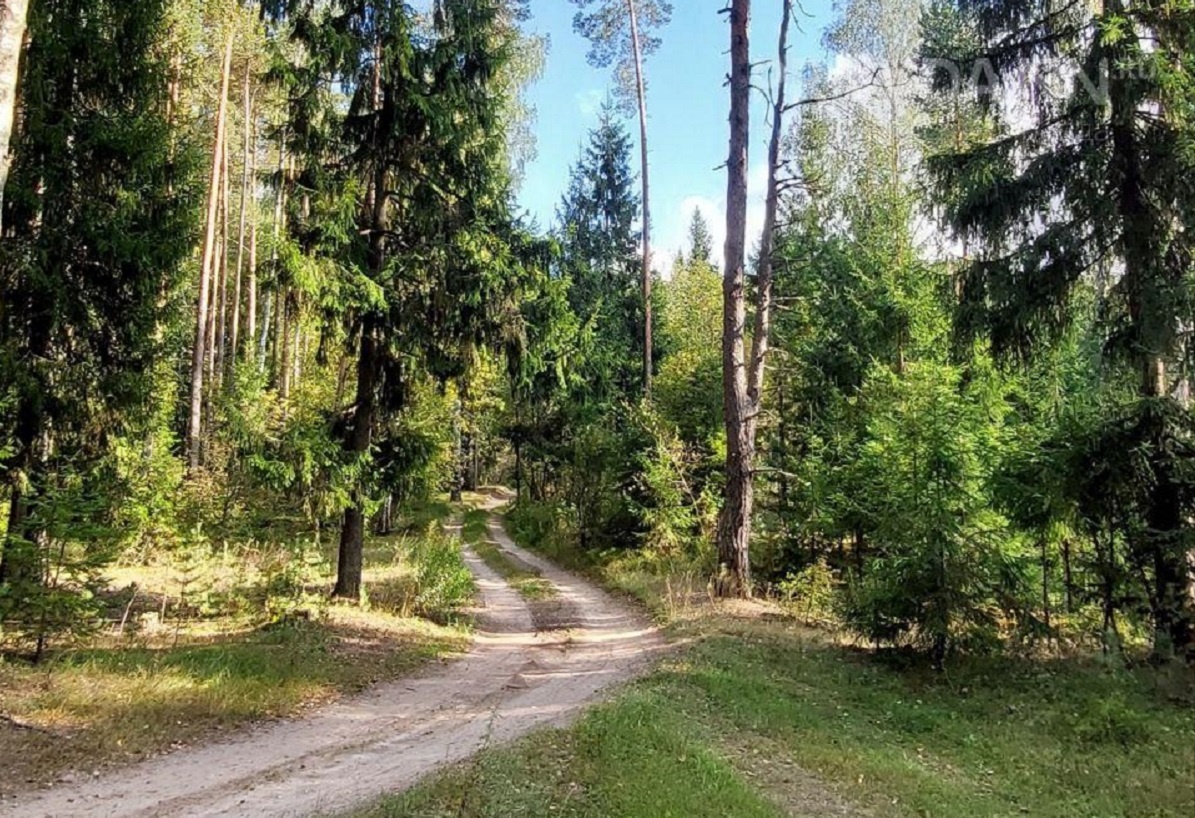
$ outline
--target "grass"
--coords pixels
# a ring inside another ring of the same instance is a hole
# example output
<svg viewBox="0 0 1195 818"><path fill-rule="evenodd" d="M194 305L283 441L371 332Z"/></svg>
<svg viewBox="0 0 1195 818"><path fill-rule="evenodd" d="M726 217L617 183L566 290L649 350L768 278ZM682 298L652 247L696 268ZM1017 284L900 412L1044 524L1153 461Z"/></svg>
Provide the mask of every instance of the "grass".
<svg viewBox="0 0 1195 818"><path fill-rule="evenodd" d="M544 557L556 565L588 578L611 592L633 600L646 609L660 625L670 626L693 619L709 601L708 576L709 570L687 558L659 560L639 551L619 550L602 552L588 551L578 547L576 538L563 521L553 516L555 511L550 504L531 504L514 507L505 517L507 531L520 546Z"/></svg>
<svg viewBox="0 0 1195 818"><path fill-rule="evenodd" d="M1044 818L1168 818L1195 814L1195 679L1189 669L1128 671L1117 662L1087 659L957 658L943 675L904 653L875 654L849 647L830 635L761 615L762 607L711 605L700 582L685 574L669 576L622 555L587 555L536 519L519 520L507 526L520 544L646 602L684 644L655 672L588 714L574 728L537 733L510 747L495 749L359 814L360 818L541 816L651 818L670 816L874 815L878 818L1003 818L1026 815Z"/></svg>
<svg viewBox="0 0 1195 818"><path fill-rule="evenodd" d="M489 512L475 508L465 510L462 519L462 538L484 562L522 596L529 601L543 601L557 597L557 590L553 584L542 577L542 573L533 567L513 558L496 544L489 540Z"/></svg>
<svg viewBox="0 0 1195 818"><path fill-rule="evenodd" d="M483 509L475 508L468 508L462 514L462 538L464 542L473 545L483 543L488 539L489 533L488 525L489 513Z"/></svg>
<svg viewBox="0 0 1195 818"><path fill-rule="evenodd" d="M1040 816L1046 818L1165 818L1195 814L1195 715L1187 676L1169 688L1153 670L1137 674L1083 661L960 660L945 677L900 656L878 657L842 646L821 635L779 623L736 620L703 631L656 672L584 717L572 730L540 732L511 747L492 750L360 815L364 818L528 816L655 818L662 816L755 816L850 814L854 806L891 818Z"/></svg>
<svg viewBox="0 0 1195 818"><path fill-rule="evenodd" d="M453 616L424 609L448 604L462 593L449 597L440 586L465 570L458 551L434 529L434 521L451 513L446 504L427 504L402 521L406 534L369 540L365 554L365 583L370 604L367 609L327 604L331 565L308 552L301 556L250 549L178 568L165 565L120 567L112 571L114 622L131 610L123 635L110 631L73 650L55 653L42 667L0 657L0 731L0 794L55 780L69 770L90 769L135 760L265 718L290 716L378 682L406 675L426 663L468 648L468 632ZM273 622L260 616L264 609L272 614Z"/></svg>

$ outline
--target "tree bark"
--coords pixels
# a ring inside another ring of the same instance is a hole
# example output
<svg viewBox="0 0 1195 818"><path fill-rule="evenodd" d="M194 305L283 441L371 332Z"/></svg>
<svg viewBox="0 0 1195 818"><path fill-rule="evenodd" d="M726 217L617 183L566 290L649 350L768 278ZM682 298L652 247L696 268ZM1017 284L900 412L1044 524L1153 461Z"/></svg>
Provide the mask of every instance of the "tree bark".
<svg viewBox="0 0 1195 818"><path fill-rule="evenodd" d="M751 67L749 40L750 0L732 0L730 11L731 41L731 90L726 229L724 256L723 377L725 423L727 438L726 487L718 534L720 573L716 585L719 594L725 596L749 596L751 592L749 553L750 519L753 502L752 467L753 443L749 434L749 406L745 335L746 318L745 287L746 226L748 193L748 152L750 129Z"/></svg>
<svg viewBox="0 0 1195 818"><path fill-rule="evenodd" d="M732 5L731 146L728 167L726 263L724 283L724 406L727 437L727 479L724 508L719 523L720 594L731 596L751 596L749 546L754 495L754 471L758 421L762 408L771 326L775 234L779 201L779 183L786 89L788 40L793 0L784 0L779 40L779 79L773 101L764 228L760 248L751 357L746 354L745 254L746 242L747 178L751 73L749 34L750 3L737 1Z"/></svg>
<svg viewBox="0 0 1195 818"><path fill-rule="evenodd" d="M227 330L229 310L228 288L230 273L228 260L230 239L229 222L230 178L229 145L225 138L223 154L223 166L221 174L221 194L220 213L221 223L217 259L219 274L218 278L217 305L214 316L216 334L212 347L212 360L211 369L213 382L212 386L218 388L223 385L225 362L227 347Z"/></svg>
<svg viewBox="0 0 1195 818"><path fill-rule="evenodd" d="M10 502L0 555L0 587L34 579L36 559L29 547L37 538L27 530L27 519L31 496L35 495L40 481L36 475L44 469L38 467L46 456L44 441L44 409L38 396L26 395L20 399L14 432L14 440L18 454L11 471ZM35 351L42 354L49 353L49 335L35 327Z"/></svg>
<svg viewBox="0 0 1195 818"><path fill-rule="evenodd" d="M270 267L275 277L275 290L280 294L282 289L279 280L279 256L278 249L284 224L287 177L286 130L279 137L279 155L277 171L278 183L274 206ZM269 347L269 335L273 303L279 299L267 290L258 350L259 368L264 370Z"/></svg>
<svg viewBox="0 0 1195 818"><path fill-rule="evenodd" d="M758 416L762 406L767 358L769 354L773 303L774 253L779 204L779 180L786 99L788 40L793 0L784 0L778 54L778 81L772 108L772 124L768 156L768 173L764 223L759 252L753 344L750 366L748 398L753 411L749 420L752 439L754 439Z"/></svg>
<svg viewBox="0 0 1195 818"><path fill-rule="evenodd" d="M203 412L205 354L207 346L207 330L209 307L209 295L215 252L215 239L220 199L220 180L227 111L227 102L234 42L234 36L230 34L227 41L222 70L221 93L216 120L216 132L209 189L207 216L200 274L196 338L193 348L189 415L185 442L189 469L193 471L199 468L201 461L201 443Z"/></svg>
<svg viewBox="0 0 1195 818"><path fill-rule="evenodd" d="M652 274L651 269L651 226L649 160L646 93L641 44L635 0L626 0L630 18L631 40L636 76L636 84L640 137L641 162L642 202L642 293L644 305L644 340L643 363L644 393L646 399L650 401L652 394L653 371L654 367L653 336Z"/></svg>
<svg viewBox="0 0 1195 818"><path fill-rule="evenodd" d="M347 442L348 452L363 458L368 452L372 443L372 432L376 411L376 397L378 362L378 342L375 322L368 317L363 328L358 359L356 405L352 427ZM339 548L337 582L332 596L358 602L361 598L364 530L365 526L364 496L360 489L354 489L351 506L346 510Z"/></svg>
<svg viewBox="0 0 1195 818"><path fill-rule="evenodd" d="M24 48L29 0L0 0L0 233L2 228L4 193L11 164L11 144L16 114L21 59Z"/></svg>
<svg viewBox="0 0 1195 818"><path fill-rule="evenodd" d="M231 321L229 375L235 366L239 356L242 292L246 251L246 241L252 172L252 142L253 138L251 72L247 64L243 94L244 108L244 134L243 167L239 220L237 260Z"/></svg>
<svg viewBox="0 0 1195 818"><path fill-rule="evenodd" d="M252 218L250 226L247 294L246 317L246 359L252 361L254 354L254 342L257 335L258 284L257 277L258 231L256 215Z"/></svg>
<svg viewBox="0 0 1195 818"><path fill-rule="evenodd" d="M291 369L288 364L289 338L290 329L289 322L290 317L291 297L289 291L280 287L276 297L276 305L277 323L274 342L274 377L280 398L284 401L289 398Z"/></svg>

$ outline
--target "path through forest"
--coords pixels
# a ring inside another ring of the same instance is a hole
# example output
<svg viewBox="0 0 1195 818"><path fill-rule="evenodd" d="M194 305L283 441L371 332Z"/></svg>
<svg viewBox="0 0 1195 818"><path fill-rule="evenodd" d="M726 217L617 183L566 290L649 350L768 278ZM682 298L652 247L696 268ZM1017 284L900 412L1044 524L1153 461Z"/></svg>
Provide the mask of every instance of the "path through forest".
<svg viewBox="0 0 1195 818"><path fill-rule="evenodd" d="M664 644L662 637L636 612L589 583L521 549L510 540L497 516L490 519L491 539L510 555L538 569L557 588L558 629L538 631L528 603L466 547L466 561L476 576L480 600L475 645L465 657L416 676L385 685L300 720L264 725L234 739L185 750L80 784L74 784L4 802L2 816L95 818L115 816L301 816L335 812L407 787L437 768L469 757L488 744L507 741L539 727L564 722L609 687L641 673Z"/></svg>

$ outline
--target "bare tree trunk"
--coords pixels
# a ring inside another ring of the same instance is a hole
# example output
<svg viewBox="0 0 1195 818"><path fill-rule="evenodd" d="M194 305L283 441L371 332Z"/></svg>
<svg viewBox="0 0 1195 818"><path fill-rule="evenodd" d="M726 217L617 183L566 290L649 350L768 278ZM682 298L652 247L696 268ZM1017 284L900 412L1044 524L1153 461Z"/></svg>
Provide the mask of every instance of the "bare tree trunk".
<svg viewBox="0 0 1195 818"><path fill-rule="evenodd" d="M251 72L247 64L244 88L244 135L243 168L239 221L237 260L233 302L230 342L230 363L228 367L230 375L239 357L242 290L246 250L246 241L252 172L252 152L253 138Z"/></svg>
<svg viewBox="0 0 1195 818"><path fill-rule="evenodd" d="M785 109L788 38L793 0L785 0L779 42L779 78L772 108L772 127L768 158L768 180L764 227L760 249L752 348L749 359L746 354L745 252L746 240L747 178L751 73L749 38L750 0L735 0L732 6L731 145L728 163L727 229L724 289L724 404L727 439L727 459L725 501L719 525L719 558L721 569L717 590L724 596L748 596L752 595L749 549L754 496L754 464L759 415L761 411L771 327L774 243L779 202L778 181Z"/></svg>
<svg viewBox="0 0 1195 818"><path fill-rule="evenodd" d="M11 163L10 154L19 84L20 63L24 47L29 0L0 0L0 220L3 215L4 192Z"/></svg>
<svg viewBox="0 0 1195 818"><path fill-rule="evenodd" d="M257 333L257 306L258 288L257 274L258 230L256 213L251 220L249 244L248 281L247 286L248 290L246 310L246 334L247 346L246 359L252 362L254 353L254 343ZM257 166L254 162L254 171Z"/></svg>
<svg viewBox="0 0 1195 818"><path fill-rule="evenodd" d="M746 226L748 195L748 151L750 126L751 67L749 41L750 0L732 0L730 11L731 39L731 96L724 282L723 352L724 410L727 439L726 488L718 535L720 573L717 584L718 594L730 596L751 594L749 554L750 518L753 501L753 489L751 476L752 442L748 433L749 405L744 336L746 323L745 286Z"/></svg>
<svg viewBox="0 0 1195 818"><path fill-rule="evenodd" d="M276 381L280 396L284 401L289 398L290 386L289 346L291 307L291 294L279 288L276 308L278 316L274 355Z"/></svg>
<svg viewBox="0 0 1195 818"><path fill-rule="evenodd" d="M753 411L750 421L753 441L759 412L762 406L767 358L769 354L773 301L774 253L779 204L779 178L786 103L788 38L794 0L784 0L778 54L778 82L772 108L772 126L769 144L767 192L765 202L765 216L759 254L753 345L748 394Z"/></svg>
<svg viewBox="0 0 1195 818"><path fill-rule="evenodd" d="M221 189L221 227L218 260L219 268L217 306L215 313L216 335L212 350L212 371L213 387L222 387L225 362L229 308L228 289L230 269L228 264L230 237L229 223L230 177L229 148L227 138L224 144Z"/></svg>
<svg viewBox="0 0 1195 818"><path fill-rule="evenodd" d="M638 111L640 130L642 200L642 294L644 305L644 344L643 361L644 395L650 401L652 394L653 370L653 312L652 297L650 192L646 94L641 44L635 0L626 0L630 18L631 38L636 75Z"/></svg>
<svg viewBox="0 0 1195 818"><path fill-rule="evenodd" d="M278 280L278 264L279 256L278 249L284 223L286 194L286 170L287 166L286 143L286 133L285 128L279 139L279 156L277 173L278 179L278 189L276 194L272 227L272 238L270 268L275 276L275 289L277 296L267 290L258 354L260 368L264 369L268 352L271 312L274 302L279 300L281 293L281 286Z"/></svg>
<svg viewBox="0 0 1195 818"><path fill-rule="evenodd" d="M228 87L230 78L234 38L230 33L227 41L222 70L222 90L216 120L216 133L209 190L207 217L202 257L197 320L196 341L193 349L190 391L190 406L186 438L186 445L189 470L195 470L200 466L203 405L203 384L209 305L209 292L215 253L215 237L220 199L220 179L227 110Z"/></svg>
<svg viewBox="0 0 1195 818"><path fill-rule="evenodd" d="M290 362L291 368L291 383L292 389L297 387L301 381L302 367L302 360L305 353L305 337L303 333L301 319L302 314L300 300L296 296L295 303L294 332L294 340Z"/></svg>
<svg viewBox="0 0 1195 818"><path fill-rule="evenodd" d="M367 320L362 336L358 361L357 398L352 430L348 440L348 450L357 456L364 456L371 446L376 400L377 344L376 331L371 320ZM353 491L352 503L346 511L339 547L337 581L333 594L337 598L359 601L361 596L363 561L363 545L365 521L364 498L359 488Z"/></svg>

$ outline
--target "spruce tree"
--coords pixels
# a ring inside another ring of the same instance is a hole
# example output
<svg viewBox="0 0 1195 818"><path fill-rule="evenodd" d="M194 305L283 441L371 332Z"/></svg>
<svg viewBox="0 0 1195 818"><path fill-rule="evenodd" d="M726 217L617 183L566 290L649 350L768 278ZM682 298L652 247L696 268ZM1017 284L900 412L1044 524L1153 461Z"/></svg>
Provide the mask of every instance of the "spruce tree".
<svg viewBox="0 0 1195 818"><path fill-rule="evenodd" d="M689 236L690 248L689 263L708 264L712 263L713 239L704 216L699 209L695 208L692 215Z"/></svg>
<svg viewBox="0 0 1195 818"><path fill-rule="evenodd" d="M356 398L342 422L351 489L341 532L336 596L354 600L361 596L363 537L373 489L369 459L395 412L407 405L420 378L445 380L461 376L471 348L501 339L513 314L510 295L518 282L509 244L514 231L508 209L509 169L504 118L511 84L503 73L510 57L512 5L494 0L441 0L425 18L397 0L352 0L325 7L302 2L280 11L290 14L303 57L289 67L294 76L291 113L295 146L320 163L306 172L311 180L337 183L358 196L353 229L339 231L344 243L336 258L347 270L345 288L351 299L341 310L355 356ZM337 94L347 97L347 109L336 103Z"/></svg>
<svg viewBox="0 0 1195 818"><path fill-rule="evenodd" d="M160 305L176 283L194 235L191 163L185 151L173 149L167 114L167 68L163 63L166 1L48 0L33 5L29 19L31 41L21 81L22 128L14 146L15 160L4 205L6 232L0 261L0 380L11 392L11 454L3 463L3 478L10 483L10 509L0 573L8 612L36 603L63 517L71 512L44 502L76 474L103 480L98 465L112 440L146 401L153 379L147 376L161 345ZM112 485L100 482L90 496L89 521L98 524L107 512L92 501L111 495Z"/></svg>
<svg viewBox="0 0 1195 818"><path fill-rule="evenodd" d="M637 231L635 225L638 200L633 190L634 177L630 167L630 139L624 127L616 121L610 105L604 106L598 127L591 132L589 142L570 174L569 186L557 210L561 233L562 263L571 283L569 300L577 314L594 325L596 349L590 359L590 395L604 402L620 397L628 397L641 386L640 375L636 363L641 346L636 328L637 300L635 295Z"/></svg>
<svg viewBox="0 0 1195 818"><path fill-rule="evenodd" d="M1181 403L1187 355L1182 340L1195 318L1192 283L1195 156L1188 150L1192 92L1188 74L1195 40L1195 6L1161 0L1109 0L1102 4L1072 3L1061 7L1046 0L959 0L958 8L975 33L973 46L965 38L927 43L937 89L950 92L973 75L981 78L975 97L994 111L1029 110L1029 123L1012 125L1011 133L933 156L931 166L948 202L946 218L958 238L979 250L963 272L960 326L964 337L987 336L998 352L1025 357L1059 336L1073 314L1072 301L1097 271L1111 275L1101 301L1107 364L1132 375L1137 398L1109 407L1104 432L1137 453L1145 467L1134 478L1150 486L1136 491L1124 530L1134 562L1152 577L1149 595L1159 653L1189 649L1195 642L1187 556L1193 545L1191 520L1195 511L1195 483L1190 476L1195 455L1189 409ZM1081 471L1094 475L1102 465L1089 461Z"/></svg>

